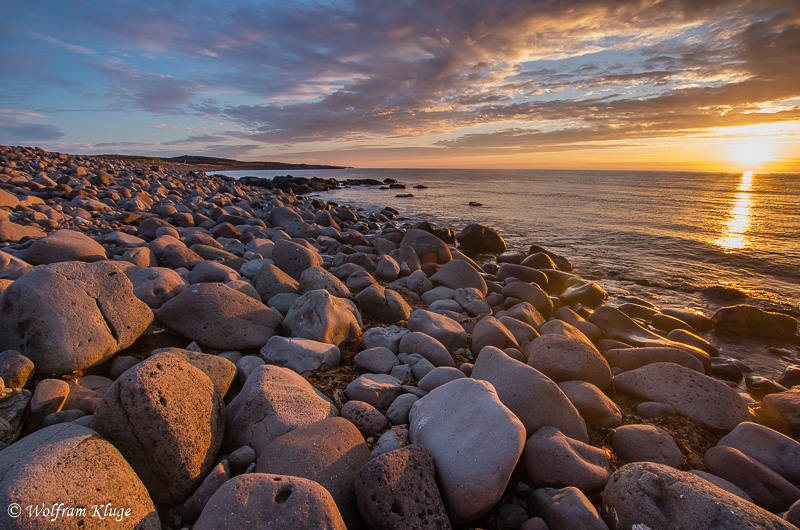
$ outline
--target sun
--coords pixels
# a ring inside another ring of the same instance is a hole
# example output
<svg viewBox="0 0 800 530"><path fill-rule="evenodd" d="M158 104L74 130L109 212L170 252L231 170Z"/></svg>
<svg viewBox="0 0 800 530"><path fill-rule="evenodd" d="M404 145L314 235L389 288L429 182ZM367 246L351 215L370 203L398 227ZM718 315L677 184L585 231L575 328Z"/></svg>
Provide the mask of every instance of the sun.
<svg viewBox="0 0 800 530"><path fill-rule="evenodd" d="M773 160L772 146L767 139L759 138L744 138L731 148L731 160L748 169L754 169L765 163Z"/></svg>

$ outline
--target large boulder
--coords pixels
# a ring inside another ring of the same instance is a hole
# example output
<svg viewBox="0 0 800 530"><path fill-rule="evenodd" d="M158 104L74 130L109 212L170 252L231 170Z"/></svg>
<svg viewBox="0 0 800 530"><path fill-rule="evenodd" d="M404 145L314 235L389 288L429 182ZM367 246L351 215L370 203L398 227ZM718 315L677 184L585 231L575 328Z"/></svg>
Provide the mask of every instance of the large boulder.
<svg viewBox="0 0 800 530"><path fill-rule="evenodd" d="M118 351L128 347L143 333L152 320L152 312L146 304L134 296L132 285L126 276L114 266L105 262L90 264L79 262L66 262L48 265L35 270L12 283L0 297L0 350L14 349L33 361L40 375L59 375L86 370L107 360Z"/></svg>
<svg viewBox="0 0 800 530"><path fill-rule="evenodd" d="M290 369L269 365L262 365L252 371L238 395L231 401L227 408L227 445L232 451L249 444L259 455L267 445L277 438L301 426L339 414L336 407L323 395L314 389L306 379Z"/></svg>
<svg viewBox="0 0 800 530"><path fill-rule="evenodd" d="M133 291L135 296L147 304L151 308L156 309L160 307L166 302L181 293L186 287L186 283L180 275L171 269L159 267L147 267L134 272L129 278L133 286Z"/></svg>
<svg viewBox="0 0 800 530"><path fill-rule="evenodd" d="M751 422L742 422L735 429L720 439L718 445L731 447L736 449L770 468L788 480L796 484L800 484L800 443L770 428Z"/></svg>
<svg viewBox="0 0 800 530"><path fill-rule="evenodd" d="M762 400L762 404L761 413L765 423L770 427L795 438L800 438L800 389L795 387L788 391L780 392L767 395Z"/></svg>
<svg viewBox="0 0 800 530"><path fill-rule="evenodd" d="M410 438L413 443L425 446L432 453L443 499L453 525L475 520L489 511L500 499L521 454L525 440L525 428L513 413L503 405L491 384L473 379L463 377L435 389L419 401L410 424Z"/></svg>
<svg viewBox="0 0 800 530"><path fill-rule="evenodd" d="M361 513L370 528L419 529L447 529L451 528L435 479L434 459L425 447L418 445L410 445L405 447L379 455L371 460L359 470L355 482L355 493Z"/></svg>
<svg viewBox="0 0 800 530"><path fill-rule="evenodd" d="M299 282L271 263L267 263L260 267L253 280L253 285L261 297L262 301L266 303L276 295L283 293L298 293L299 289Z"/></svg>
<svg viewBox="0 0 800 530"><path fill-rule="evenodd" d="M258 473L250 473L237 476L223 484L211 497L193 528L197 530L215 530L223 528L270 528L292 530L304 530L310 528L316 528L322 530L346 530L346 526L331 496L324 487L310 480L291 476L283 476Z"/></svg>
<svg viewBox="0 0 800 530"><path fill-rule="evenodd" d="M417 309L410 314L407 326L410 331L423 333L436 339L442 344L452 353L458 349L466 346L468 334L460 324L450 318L422 309Z"/></svg>
<svg viewBox="0 0 800 530"><path fill-rule="evenodd" d="M294 302L283 321L283 328L289 336L309 339L339 346L346 342L355 338L361 330L362 323L359 311L351 301L331 295L328 291L321 289L306 292Z"/></svg>
<svg viewBox="0 0 800 530"><path fill-rule="evenodd" d="M789 530L796 527L776 516L694 474L683 472L661 464L640 462L624 465L614 473L604 489L603 500L603 516L612 529L633 528L710 528L735 530L740 529L780 529Z"/></svg>
<svg viewBox="0 0 800 530"><path fill-rule="evenodd" d="M611 469L608 457L604 450L568 437L553 427L547 426L536 431L525 444L524 456L525 468L529 478L535 485L559 487L573 486L585 492L601 490L611 476Z"/></svg>
<svg viewBox="0 0 800 530"><path fill-rule="evenodd" d="M473 222L465 227L456 238L460 246L465 252L474 253L488 252L489 253L500 254L505 251L506 247L505 242L496 230Z"/></svg>
<svg viewBox="0 0 800 530"><path fill-rule="evenodd" d="M164 304L156 313L157 319L167 327L188 338L210 348L225 350L233 350L262 347L273 335L281 320L279 314L251 297L226 285L218 283L209 283L190 286Z"/></svg>
<svg viewBox="0 0 800 530"><path fill-rule="evenodd" d="M718 429L731 430L741 423L750 419L750 411L745 401L736 391L720 381L684 367L670 363L653 363L638 369L619 374L614 379L615 388L619 391L642 399L671 405L677 413Z"/></svg>
<svg viewBox="0 0 800 530"><path fill-rule="evenodd" d="M225 425L225 408L221 397L207 375L180 356L168 353L159 353L127 370L105 392L94 413L92 426L105 438L112 442L130 463L156 502L170 504L182 501L199 485L213 466L222 443Z"/></svg>
<svg viewBox="0 0 800 530"><path fill-rule="evenodd" d="M612 378L611 369L606 361L594 345L578 330L566 323L560 323L565 329L566 335L550 333L541 336L528 343L524 348L530 366L541 372L557 382L573 380L580 380L588 382L602 389L608 387Z"/></svg>
<svg viewBox="0 0 800 530"><path fill-rule="evenodd" d="M0 452L0 503L9 510L2 514L2 527L6 529L67 528L105 529L112 528L160 529L161 525L155 508L146 488L129 464L116 448L92 430L74 423L62 423L36 431ZM102 519L95 514L95 506L103 513L107 506L114 509L114 515ZM69 515L56 509L75 510L75 515ZM36 515L36 508L43 510Z"/></svg>
<svg viewBox="0 0 800 530"><path fill-rule="evenodd" d="M407 320L411 312L411 307L398 293L391 289L387 289L378 284L374 284L360 291L356 297L356 301L358 305L365 314L373 317L385 323L390 324Z"/></svg>
<svg viewBox="0 0 800 530"><path fill-rule="evenodd" d="M107 259L105 249L96 241L80 232L67 229L61 229L53 232L47 236L34 242L25 254L25 260L33 265L55 263L65 261L75 261L92 262Z"/></svg>
<svg viewBox="0 0 800 530"><path fill-rule="evenodd" d="M409 229L405 234L400 244L400 248L410 247L414 250L421 263L430 263L428 262L443 264L452 260L452 255L446 243L437 237L426 231L418 229Z"/></svg>
<svg viewBox="0 0 800 530"><path fill-rule="evenodd" d="M271 258L275 265L294 279L299 281L303 272L309 268L322 266L323 260L319 253L305 246L299 244L292 241L281 239L276 242L272 251Z"/></svg>
<svg viewBox="0 0 800 530"><path fill-rule="evenodd" d="M485 281L478 271L469 262L459 259L447 262L443 267L429 278L433 285L443 285L452 289L471 287L478 289L483 296L488 295L488 288Z"/></svg>
<svg viewBox="0 0 800 530"><path fill-rule="evenodd" d="M765 311L759 308L748 305L738 305L720 308L712 317L712 321L715 328L746 337L758 337L794 340L798 338L798 321L791 316L779 313Z"/></svg>
<svg viewBox="0 0 800 530"><path fill-rule="evenodd" d="M46 233L40 228L34 225L21 225L8 220L2 219L0 222L0 242L16 242L26 237L33 238L38 238L45 237Z"/></svg>
<svg viewBox="0 0 800 530"><path fill-rule="evenodd" d="M348 526L356 527L361 520L356 501L354 483L357 473L370 459L371 455L363 437L356 427L349 421L340 417L332 417L299 427L281 436L268 445L259 456L255 472L294 476L312 480L322 486L331 494Z"/></svg>
<svg viewBox="0 0 800 530"><path fill-rule="evenodd" d="M328 291L331 295L343 298L347 298L351 296L351 292L342 281L322 267L312 267L303 271L299 279L299 290L301 294L314 290L321 289Z"/></svg>
<svg viewBox="0 0 800 530"><path fill-rule="evenodd" d="M533 368L510 357L498 348L487 346L480 353L473 367L472 374L473 379L487 381L493 385L502 403L512 411L523 424L529 437L544 426L552 426L571 438L585 442L589 441L585 424L579 413L556 383Z"/></svg>

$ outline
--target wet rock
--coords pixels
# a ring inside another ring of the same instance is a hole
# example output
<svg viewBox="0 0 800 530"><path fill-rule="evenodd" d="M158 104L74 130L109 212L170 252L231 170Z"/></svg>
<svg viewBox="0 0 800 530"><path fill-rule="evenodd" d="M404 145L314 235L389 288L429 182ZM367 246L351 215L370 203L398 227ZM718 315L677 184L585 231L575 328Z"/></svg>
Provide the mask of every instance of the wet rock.
<svg viewBox="0 0 800 530"><path fill-rule="evenodd" d="M0 327L5 331L0 336L0 350L15 349L35 363L37 372L43 375L59 375L96 366L130 345L142 334L152 320L152 313L145 303L135 297L131 283L116 267L107 263L86 264L79 262L66 262L44 266L18 279L0 295Z"/></svg>
<svg viewBox="0 0 800 530"><path fill-rule="evenodd" d="M619 391L650 401L666 403L674 407L677 413L718 429L730 430L743 421L749 421L750 413L747 404L734 390L717 380L684 367L669 363L656 363L617 375L614 379L615 388Z"/></svg>
<svg viewBox="0 0 800 530"><path fill-rule="evenodd" d="M4 514L4 528L27 528L42 527L35 517L29 518L25 506L40 506L50 508L56 503L68 508L87 507L85 515L72 518L62 517L50 520L46 525L53 527L118 528L161 529L160 520L147 490L126 460L115 447L100 437L93 430L70 423L64 423L45 428L29 435L0 452L0 499L4 506L22 503L22 517L14 519ZM98 505L102 512L106 505L130 514L118 520L112 516L103 521L92 516L92 508L86 504ZM41 520L49 520L44 515Z"/></svg>
<svg viewBox="0 0 800 530"><path fill-rule="evenodd" d="M650 343L665 342L664 338L640 326L626 315L618 309L603 305L594 310L589 317L589 321L595 324L601 329L611 338L635 346L646 346Z"/></svg>
<svg viewBox="0 0 800 530"><path fill-rule="evenodd" d="M223 284L210 283L194 285L184 290L177 296L168 301L155 312L159 321L176 332L209 348L225 350L255 348L260 348L275 334L275 330L280 323L280 316L256 300Z"/></svg>
<svg viewBox="0 0 800 530"><path fill-rule="evenodd" d="M299 427L281 436L267 446L259 455L255 472L299 477L314 481L324 487L331 495L348 527L358 527L361 519L356 502L354 483L357 472L370 460L370 453L363 437L352 423L343 418L334 417L325 419Z"/></svg>
<svg viewBox="0 0 800 530"><path fill-rule="evenodd" d="M447 529L451 527L436 483L433 458L428 450L420 445L411 445L386 453L374 458L363 467L356 476L355 489L360 510L369 528L390 529Z"/></svg>
<svg viewBox="0 0 800 530"><path fill-rule="evenodd" d="M500 264L496 275L498 279L503 280L510 278L515 278L520 281L524 282L535 283L543 289L548 289L548 280L546 275L540 271L526 266L507 263Z"/></svg>
<svg viewBox="0 0 800 530"><path fill-rule="evenodd" d="M601 287L595 283L591 282L572 286L565 290L559 297L565 304L570 305L580 304L587 307L595 308L603 304L608 299L608 293Z"/></svg>
<svg viewBox="0 0 800 530"><path fill-rule="evenodd" d="M156 502L169 504L183 501L198 486L213 466L222 441L225 427L225 410L223 402L207 375L179 356L167 353L162 353L153 356L125 372L104 394L94 413L92 426L106 439L112 442L134 469Z"/></svg>
<svg viewBox="0 0 800 530"><path fill-rule="evenodd" d="M772 312L768 312L756 307L748 305L737 305L722 308L717 311L712 318L714 328L747 337L759 337L792 340L797 339L798 323L796 319L788 315Z"/></svg>
<svg viewBox="0 0 800 530"><path fill-rule="evenodd" d="M664 465L651 463L631 463L623 466L616 471L606 486L603 496L603 512L605 520L610 522L614 528L630 528L636 525L645 525L650 528L681 528L760 529L764 528L789 530L791 526L780 518L692 474L679 471Z"/></svg>
<svg viewBox="0 0 800 530"><path fill-rule="evenodd" d="M284 528L288 530L301 530L309 528L321 528L335 530L347 530L345 525L333 499L326 489L314 481L292 476L284 476L259 473L252 473L237 476L223 484L210 499L193 528L197 530L215 530L221 528L247 528L252 526L254 521L270 521L277 528Z"/></svg>
<svg viewBox="0 0 800 530"><path fill-rule="evenodd" d="M511 358L499 349L492 347L486 347L481 352L472 369L472 378L489 382L494 386L502 403L516 415L525 427L527 434L531 435L543 426L553 426L568 436L577 440L588 442L588 436L585 425L578 412L567 397L553 381L534 369Z"/></svg>
<svg viewBox="0 0 800 530"><path fill-rule="evenodd" d="M635 462L652 462L666 465L676 468L683 464L685 459L676 443L670 434L661 428L650 425L625 425L614 429L611 438L611 443L617 455L626 463Z"/></svg>
<svg viewBox="0 0 800 530"><path fill-rule="evenodd" d="M360 314L354 304L348 300L331 295L327 291L320 289L305 293L293 304L283 321L283 329L289 336L310 339L340 346L346 342L355 338L361 330L362 324Z"/></svg>
<svg viewBox="0 0 800 530"><path fill-rule="evenodd" d="M605 451L582 442L566 437L556 428L547 426L539 429L529 438L525 445L524 456L525 468L529 478L535 485L561 487L572 486L586 492L602 490L611 475L611 468Z"/></svg>
<svg viewBox="0 0 800 530"><path fill-rule="evenodd" d="M299 373L312 372L316 370L329 370L338 367L341 355L339 348L331 344L307 339L272 336L260 351L260 355L267 363L289 368Z"/></svg>
<svg viewBox="0 0 800 530"><path fill-rule="evenodd" d="M437 388L419 401L411 422L410 433L412 443L425 446L432 454L440 486L440 491L452 523L457 524L475 520L490 510L499 500L523 449L525 428L511 411L502 404L490 383L465 378L453 381Z"/></svg>
<svg viewBox="0 0 800 530"><path fill-rule="evenodd" d="M484 252L498 254L504 252L506 247L505 242L496 230L476 223L473 223L466 226L459 234L456 239L463 250L469 253L479 253Z"/></svg>
<svg viewBox="0 0 800 530"><path fill-rule="evenodd" d="M720 353L718 348L701 337L688 331L678 329L668 332L667 339L694 347L706 352L710 357L719 357Z"/></svg>

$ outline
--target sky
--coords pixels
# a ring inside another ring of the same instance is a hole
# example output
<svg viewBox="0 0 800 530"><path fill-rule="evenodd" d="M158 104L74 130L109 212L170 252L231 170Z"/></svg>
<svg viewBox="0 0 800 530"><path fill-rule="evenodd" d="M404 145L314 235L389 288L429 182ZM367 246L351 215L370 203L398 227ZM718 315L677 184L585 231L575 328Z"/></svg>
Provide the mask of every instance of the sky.
<svg viewBox="0 0 800 530"><path fill-rule="evenodd" d="M538 168L800 172L800 0L448 0L250 1L0 0L0 145L30 145L73 154L114 153L165 156L192 154L241 159L332 164L363 167Z"/></svg>

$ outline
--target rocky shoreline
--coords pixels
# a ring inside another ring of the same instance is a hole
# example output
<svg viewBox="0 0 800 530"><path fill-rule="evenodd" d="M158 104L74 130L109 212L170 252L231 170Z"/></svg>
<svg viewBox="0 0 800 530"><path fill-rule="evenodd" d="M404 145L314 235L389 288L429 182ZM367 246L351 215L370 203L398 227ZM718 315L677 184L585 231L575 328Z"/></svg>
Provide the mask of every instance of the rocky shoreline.
<svg viewBox="0 0 800 530"><path fill-rule="evenodd" d="M743 304L724 307L712 315L664 309L636 297L611 305L603 288L574 274L569 260L538 246L510 251L494 229L470 223L460 231L400 220L393 207L371 214L298 194L338 182L285 179L285 186L161 167L46 152L35 148L0 147L0 492L2 528L522 528L795 528L800 519L800 366L789 366L777 381L749 375L745 394L738 385L749 369L741 361L720 356L717 337L756 337L794 360L798 355L798 321Z"/></svg>

